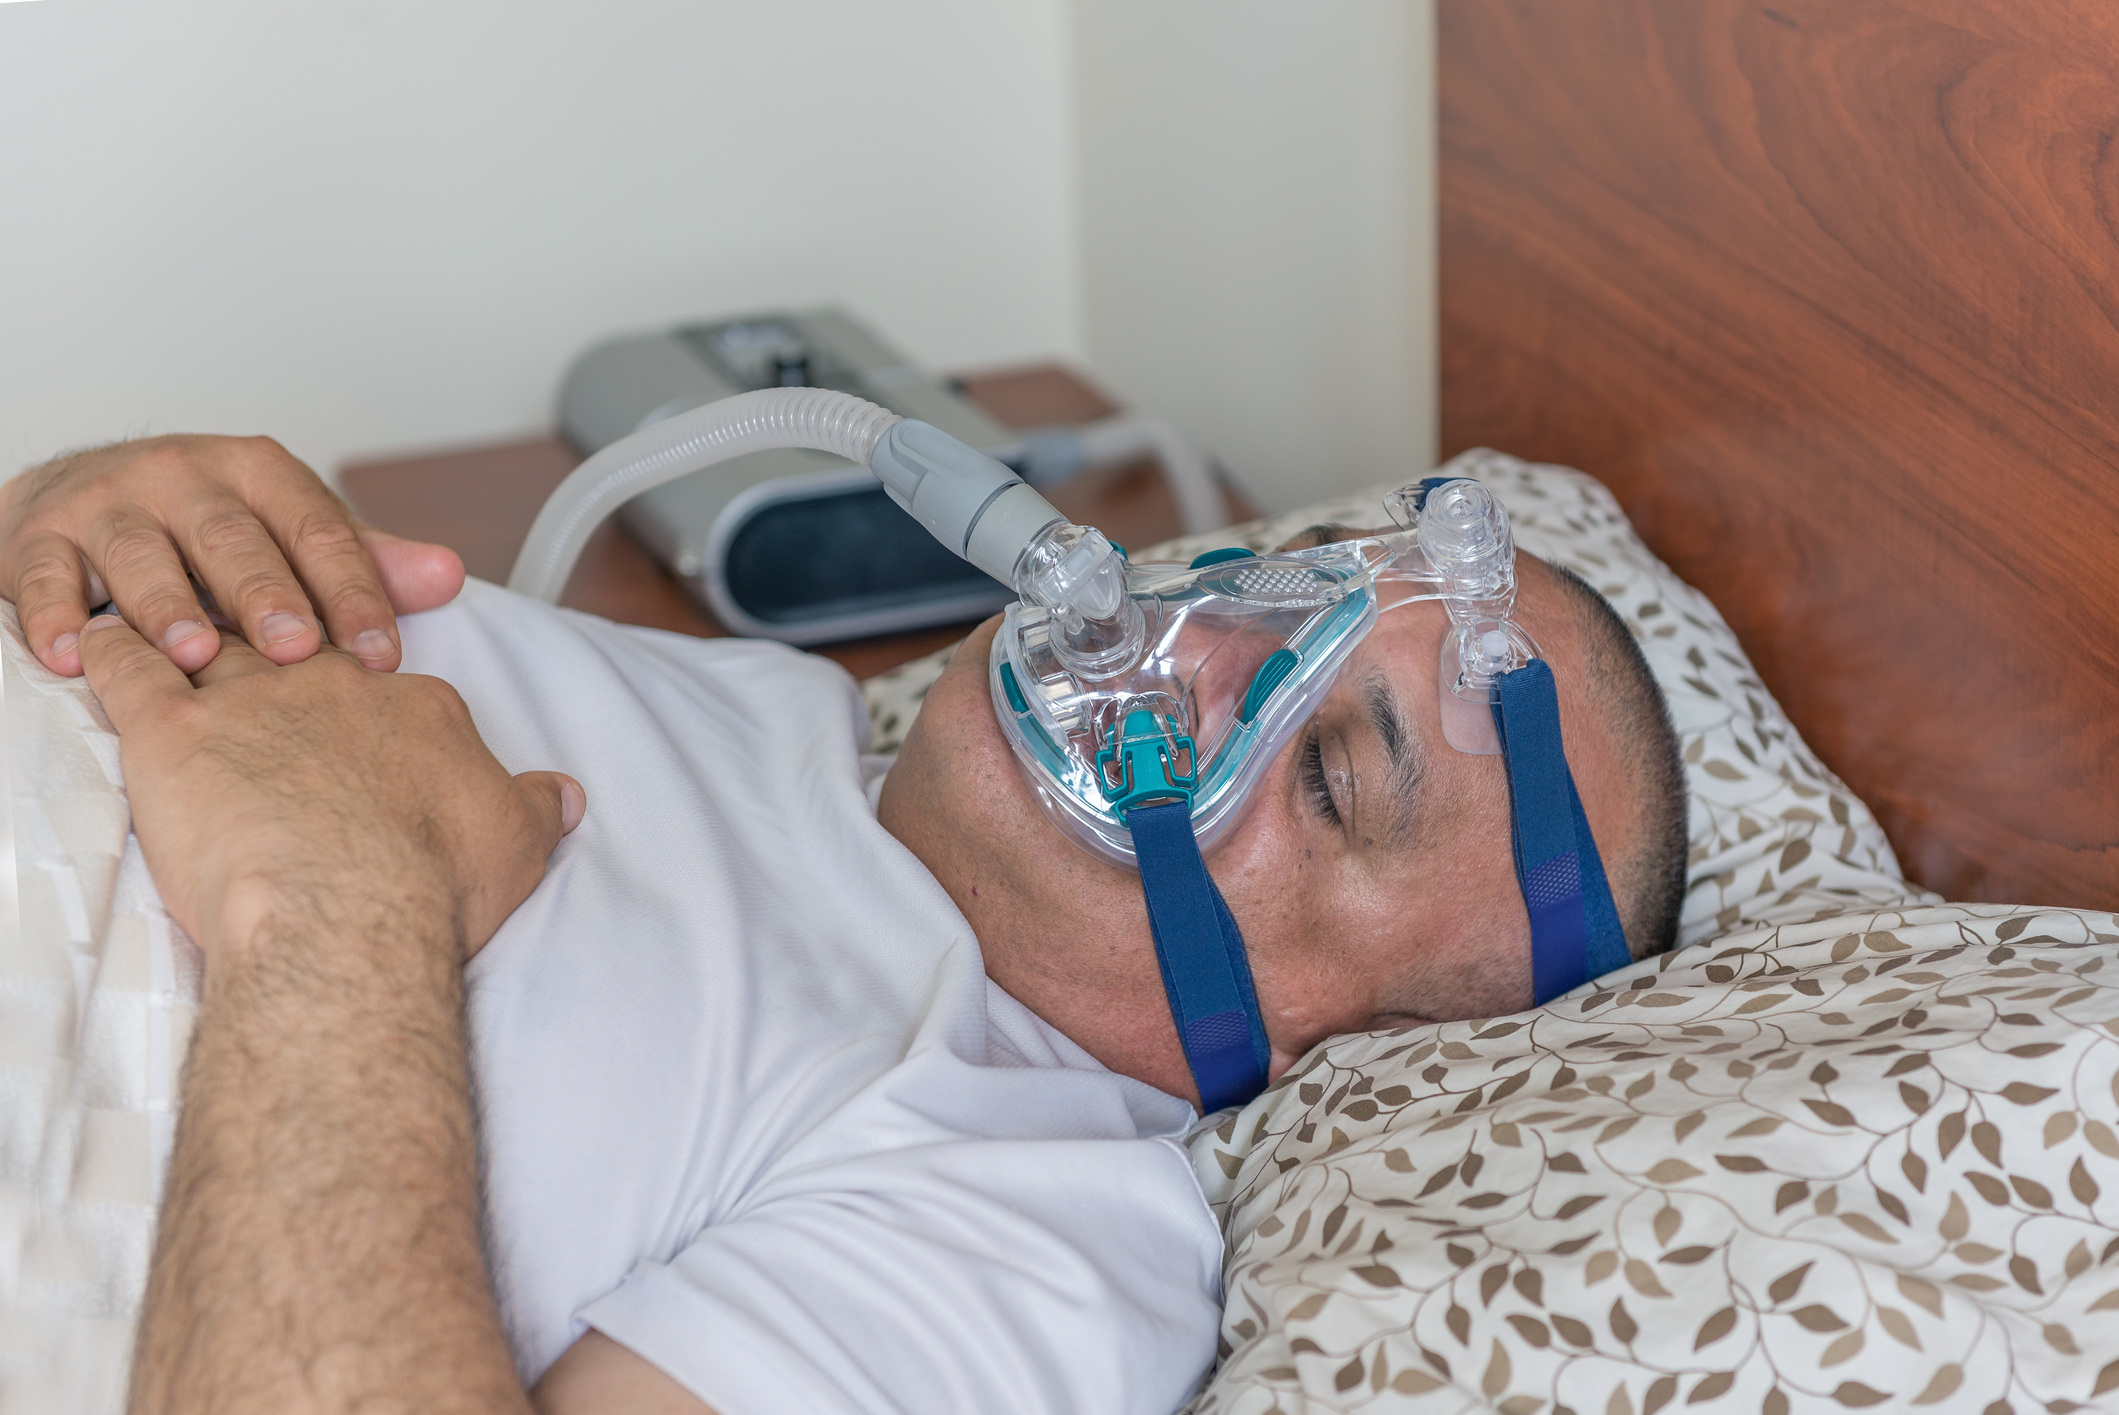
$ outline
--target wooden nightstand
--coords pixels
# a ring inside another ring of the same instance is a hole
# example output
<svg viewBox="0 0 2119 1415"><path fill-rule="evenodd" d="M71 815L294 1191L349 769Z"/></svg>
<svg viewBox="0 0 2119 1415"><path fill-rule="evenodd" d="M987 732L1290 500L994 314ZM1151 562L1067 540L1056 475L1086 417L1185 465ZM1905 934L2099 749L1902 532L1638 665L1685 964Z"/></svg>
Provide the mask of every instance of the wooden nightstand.
<svg viewBox="0 0 2119 1415"><path fill-rule="evenodd" d="M355 463L341 469L340 490L362 518L392 533L448 545L462 556L470 575L504 582L534 517L550 492L582 459L557 434L544 437L416 457ZM711 638L728 632L614 520L599 529L586 547L561 603L615 620ZM1175 502L1156 462L1144 461L1090 472L1043 490L1057 509L1076 521L1097 526L1121 544L1147 545L1179 533L1181 526ZM1119 407L1080 376L1055 364L963 376L957 381L964 393L1004 426L1024 430L1093 421L1119 412ZM960 624L815 648L859 677L871 676L952 642L971 626ZM1238 522L1258 514L1241 497L1230 495L1229 520Z"/></svg>

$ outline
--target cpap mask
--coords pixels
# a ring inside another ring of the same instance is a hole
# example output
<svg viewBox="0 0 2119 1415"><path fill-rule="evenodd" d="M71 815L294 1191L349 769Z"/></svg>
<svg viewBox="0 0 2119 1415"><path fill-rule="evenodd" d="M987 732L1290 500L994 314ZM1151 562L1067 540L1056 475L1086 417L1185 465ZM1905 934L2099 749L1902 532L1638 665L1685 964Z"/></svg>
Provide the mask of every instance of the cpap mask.
<svg viewBox="0 0 2119 1415"><path fill-rule="evenodd" d="M1132 565L1095 530L1063 524L1046 529L1031 543L1017 572L1021 602L1009 606L991 652L990 675L995 707L1005 734L1050 819L1085 848L1117 865L1137 865L1126 816L1134 804L1173 792L1189 796L1197 845L1210 852L1242 818L1255 785L1331 689L1346 658L1384 612L1412 603L1441 602L1452 620L1441 650L1439 708L1446 738L1457 750L1491 755L1501 750L1490 710L1495 680L1537 658L1537 645L1511 618L1515 592L1513 543L1504 511L1486 488L1471 479L1434 479L1396 492L1385 504L1401 531L1294 552L1211 551L1189 564Z"/></svg>
<svg viewBox="0 0 2119 1415"><path fill-rule="evenodd" d="M1441 644L1436 709L1445 742L1462 753L1503 756L1510 787L1515 865L1532 924L1534 987L1539 1004L1631 959L1561 744L1555 684L1534 640L1514 619L1516 553L1505 510L1482 483L1466 478L1431 478L1394 492L1384 503L1399 531L1290 552L1212 551L1185 565L1132 565L1095 530L1063 524L1045 528L1027 547L1015 573L1021 601L1007 608L989 658L995 713L1041 807L1061 830L1107 861L1139 870L1171 1007L1207 1112L1262 1090L1270 1053L1237 926L1203 866L1203 857L1240 822L1260 781L1332 689L1347 658L1384 613L1413 603L1440 602L1451 621Z"/></svg>
<svg viewBox="0 0 2119 1415"><path fill-rule="evenodd" d="M989 680L997 719L1041 807L1061 830L1100 859L1138 871L1169 1005L1206 1113L1249 1100L1265 1087L1270 1051L1239 928L1203 861L1242 819L1261 780L1332 688L1347 658L1385 612L1413 603L1440 602L1451 621L1441 649L1436 707L1445 741L1458 751L1502 757L1510 794L1513 862L1531 923L1534 989L1539 1004L1632 960L1562 746L1555 683L1531 636L1514 622L1515 550L1504 508L1475 479L1430 477L1386 498L1397 531L1297 552L1212 551L1187 564L1133 564L1098 531L1070 523L1005 466L929 426L841 392L801 388L749 392L658 422L600 451L565 481L538 515L508 587L555 602L590 532L626 499L670 480L754 451L797 446L832 452L871 468L895 501L952 550L1018 591L990 651Z"/></svg>

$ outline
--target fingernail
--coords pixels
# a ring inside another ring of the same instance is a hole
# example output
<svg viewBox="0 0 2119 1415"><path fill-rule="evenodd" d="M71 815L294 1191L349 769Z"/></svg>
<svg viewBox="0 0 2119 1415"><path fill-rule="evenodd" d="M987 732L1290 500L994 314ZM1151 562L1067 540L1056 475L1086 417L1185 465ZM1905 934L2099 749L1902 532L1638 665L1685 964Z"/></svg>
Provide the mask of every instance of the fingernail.
<svg viewBox="0 0 2119 1415"><path fill-rule="evenodd" d="M162 645L165 650L173 649L185 640L205 631L207 626L197 621L184 620L171 624L162 637Z"/></svg>
<svg viewBox="0 0 2119 1415"><path fill-rule="evenodd" d="M81 634L74 632L68 632L58 636L53 640L50 651L53 658L58 658L76 650Z"/></svg>
<svg viewBox="0 0 2119 1415"><path fill-rule="evenodd" d="M356 636L351 646L356 657L371 661L387 657L394 647L390 637L380 629L371 629Z"/></svg>
<svg viewBox="0 0 2119 1415"><path fill-rule="evenodd" d="M562 818L563 833L571 833L578 825L584 816L586 807L585 794L580 786L570 780L562 784L561 792Z"/></svg>
<svg viewBox="0 0 2119 1415"><path fill-rule="evenodd" d="M84 627L84 632L123 625L124 621L119 615L112 613L99 613L91 618Z"/></svg>
<svg viewBox="0 0 2119 1415"><path fill-rule="evenodd" d="M262 643L269 645L275 644L294 638L307 631L309 626L298 615L281 611L268 614L259 624Z"/></svg>

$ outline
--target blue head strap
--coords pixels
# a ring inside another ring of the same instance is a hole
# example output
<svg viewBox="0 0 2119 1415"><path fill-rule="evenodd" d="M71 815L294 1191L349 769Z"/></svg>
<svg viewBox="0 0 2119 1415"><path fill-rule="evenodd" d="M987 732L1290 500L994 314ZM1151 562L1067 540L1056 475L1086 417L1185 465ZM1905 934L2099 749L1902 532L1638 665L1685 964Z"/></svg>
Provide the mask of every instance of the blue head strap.
<svg viewBox="0 0 2119 1415"><path fill-rule="evenodd" d="M1163 985L1204 1113L1249 1101L1265 1087L1270 1052L1240 930L1203 864L1191 818L1196 776L1179 762L1192 756L1193 744L1150 711L1137 709L1126 714L1115 739L1097 755L1106 797L1125 820L1133 842Z"/></svg>
<svg viewBox="0 0 2119 1415"><path fill-rule="evenodd" d="M1546 662L1535 658L1522 667L1498 677L1493 713L1509 783L1514 867L1531 921L1534 1004L1541 1005L1593 978L1629 964L1631 957L1601 861L1563 751L1555 682Z"/></svg>
<svg viewBox="0 0 2119 1415"><path fill-rule="evenodd" d="M1498 679L1493 712L1510 789L1513 864L1531 921L1534 999L1537 1006L1632 961L1606 877L1562 747L1555 682L1548 664L1536 659ZM1452 479L1438 476L1418 482L1414 509L1423 509L1427 495Z"/></svg>
<svg viewBox="0 0 2119 1415"><path fill-rule="evenodd" d="M1127 815L1166 995L1200 1099L1202 1114L1249 1101L1265 1088L1270 1052L1240 930L1204 866L1195 838L1189 799L1132 808Z"/></svg>

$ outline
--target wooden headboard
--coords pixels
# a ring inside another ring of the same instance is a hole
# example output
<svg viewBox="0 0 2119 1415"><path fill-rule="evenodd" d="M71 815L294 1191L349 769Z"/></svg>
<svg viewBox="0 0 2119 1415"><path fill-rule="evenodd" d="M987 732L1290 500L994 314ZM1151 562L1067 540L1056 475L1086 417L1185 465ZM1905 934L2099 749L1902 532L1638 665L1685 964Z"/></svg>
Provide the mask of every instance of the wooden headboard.
<svg viewBox="0 0 2119 1415"><path fill-rule="evenodd" d="M2119 907L2119 6L2108 0L1442 0L1440 7L1442 437L1446 454L1481 444L1589 470L1613 488L1652 548L1719 605L1808 742L1878 813L1910 877L1954 899Z"/></svg>

